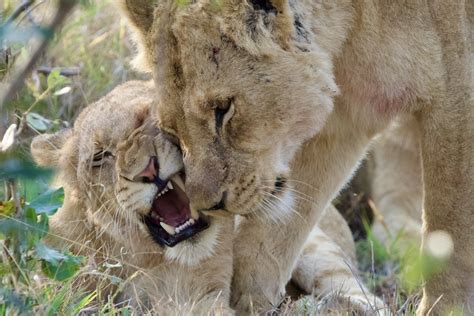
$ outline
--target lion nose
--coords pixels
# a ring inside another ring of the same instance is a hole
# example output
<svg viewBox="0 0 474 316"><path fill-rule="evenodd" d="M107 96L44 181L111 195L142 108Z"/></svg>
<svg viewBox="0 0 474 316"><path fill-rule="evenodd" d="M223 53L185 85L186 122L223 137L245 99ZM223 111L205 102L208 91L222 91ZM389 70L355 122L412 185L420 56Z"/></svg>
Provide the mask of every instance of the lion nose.
<svg viewBox="0 0 474 316"><path fill-rule="evenodd" d="M159 167L158 160L156 156L152 156L149 161L148 164L143 171L138 174L134 179L134 181L140 181L146 183L154 183L158 177L159 171Z"/></svg>
<svg viewBox="0 0 474 316"><path fill-rule="evenodd" d="M201 209L198 211L209 211L222 210L226 208L225 202L227 197L227 193L228 192L224 191L221 197L220 201L213 206L209 208Z"/></svg>

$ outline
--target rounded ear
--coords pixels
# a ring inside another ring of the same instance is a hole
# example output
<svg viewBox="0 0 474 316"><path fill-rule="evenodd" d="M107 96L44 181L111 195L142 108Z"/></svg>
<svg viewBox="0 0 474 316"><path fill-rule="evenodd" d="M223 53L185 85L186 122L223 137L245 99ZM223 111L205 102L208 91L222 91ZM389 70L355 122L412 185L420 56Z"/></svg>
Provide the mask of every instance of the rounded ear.
<svg viewBox="0 0 474 316"><path fill-rule="evenodd" d="M119 0L118 3L123 13L129 22L129 23L132 28L132 34L133 40L137 46L137 54L131 63L134 68L143 72L150 72L151 66L148 60L146 51L147 49L147 35L150 31L154 20L154 12L157 5L156 0Z"/></svg>
<svg viewBox="0 0 474 316"><path fill-rule="evenodd" d="M225 32L237 45L242 47L251 53L257 55L275 51L276 45L285 50L290 50L290 43L295 31L294 18L288 0L225 0L223 6L227 22L224 26Z"/></svg>
<svg viewBox="0 0 474 316"><path fill-rule="evenodd" d="M123 12L130 22L139 32L143 34L148 32L153 22L154 14L154 9L156 6L155 0L119 0L119 4Z"/></svg>
<svg viewBox="0 0 474 316"><path fill-rule="evenodd" d="M35 137L31 144L31 152L34 160L38 165L46 167L53 167L57 166L61 155L61 150L66 142L72 135L72 129L67 129L51 134L43 134Z"/></svg>

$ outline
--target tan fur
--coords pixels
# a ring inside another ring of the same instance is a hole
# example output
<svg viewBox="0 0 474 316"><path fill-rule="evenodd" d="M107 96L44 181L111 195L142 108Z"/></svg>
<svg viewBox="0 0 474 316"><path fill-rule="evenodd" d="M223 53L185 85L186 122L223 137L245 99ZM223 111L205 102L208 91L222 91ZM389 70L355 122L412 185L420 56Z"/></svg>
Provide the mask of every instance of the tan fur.
<svg viewBox="0 0 474 316"><path fill-rule="evenodd" d="M163 129L179 138L185 154L185 164L189 174L187 185L193 206L197 209L211 208L225 197L227 211L237 213L256 212L276 177L290 177L298 181L292 186L298 191L313 198L318 207L302 199L296 208L304 220L293 216L282 231L274 232L272 224L256 223L242 226L238 241L248 245L244 253L236 252L233 291L233 301L244 310L248 305L241 295L252 296L257 307L278 303L302 245L325 206L348 179L376 133L382 130L400 112L416 113L422 152L424 195L424 236L440 229L451 235L455 250L448 267L436 277L427 280L419 312L424 315L429 311L438 314L454 305L466 309L473 306L474 268L474 222L472 197L474 185L474 137L471 59L471 37L472 1L394 1L384 0L362 1L242 1L226 0L218 2L202 0L180 7L173 0L158 1L152 26L138 30L144 38L145 55L161 97L167 101L156 108ZM220 132L216 127L214 107L226 108L230 103L231 109ZM136 26L142 18L132 0L127 11ZM278 263L270 270L260 253L276 258ZM264 284L268 287L263 291L254 283ZM336 83L341 93L335 99ZM258 230L259 236L249 233ZM150 2L149 10L156 9Z"/></svg>
<svg viewBox="0 0 474 316"><path fill-rule="evenodd" d="M381 242L388 243L397 240L398 245L407 246L413 246L420 243L421 239L422 209L422 196L421 161L419 143L419 136L416 119L412 115L398 118L381 136L374 145L371 158L373 163L372 177L370 181L371 185L371 194L376 210L376 214L373 226L373 233Z"/></svg>
<svg viewBox="0 0 474 316"><path fill-rule="evenodd" d="M86 255L94 269L101 269L105 264L116 263L120 266L109 272L128 281L120 299L128 299L141 308L151 305L153 310L169 314L200 313L209 309L215 312L232 313L228 306L229 299L228 288L231 279L232 251L228 246L234 236L231 218L214 218L211 223L210 233L205 232L198 238L165 250L154 243L133 212L145 214L150 207L150 197L154 197L155 191L151 185L122 180L124 176L130 180L143 169L150 155L157 155L160 163L160 173L164 179L181 167L181 160L174 145L164 139L150 126L149 109L153 101L153 92L147 82L130 82L117 88L108 95L83 111L72 129L49 135L42 135L35 138L32 144L32 153L38 164L53 166L59 173L59 184L65 187L65 204L50 220L52 234L49 238L49 243L69 246L74 253ZM295 268L293 279L305 293L328 297L332 296L345 300L343 305L364 313L384 308L382 302L374 297L357 278L354 243L347 225L336 209L330 204L321 223L307 239L302 255ZM88 159L99 148L106 148L116 157L109 160L98 171L91 167ZM89 276L84 281L90 287L102 287L106 293L114 290L103 280ZM291 196L272 207L291 207L292 201ZM248 220L241 218L241 224Z"/></svg>
<svg viewBox="0 0 474 316"><path fill-rule="evenodd" d="M228 303L230 282L232 271L233 220L215 218L211 219L211 228L192 239L181 243L173 248L162 247L154 242L145 226L139 219L140 214L147 214L157 192L156 185L126 180L131 179L145 168L151 156L157 156L160 164L160 178L165 179L182 168L181 156L176 146L172 144L159 133L150 117L153 94L150 83L130 82L118 87L102 99L86 108L79 116L72 129L49 135L42 135L35 138L31 147L33 156L39 164L54 167L58 172L58 184L65 187L65 203L50 220L51 235L48 240L53 245L69 247L74 253L87 256L93 271L84 272L83 285L102 290L101 295L105 295L115 289L107 282L109 273L125 280L124 288L118 300L128 300L139 308L150 308L155 312L170 314L194 313L199 314L211 311L218 313L231 313ZM91 167L91 157L99 150L106 150L113 154L99 168ZM101 271L114 264L103 277L96 270Z"/></svg>

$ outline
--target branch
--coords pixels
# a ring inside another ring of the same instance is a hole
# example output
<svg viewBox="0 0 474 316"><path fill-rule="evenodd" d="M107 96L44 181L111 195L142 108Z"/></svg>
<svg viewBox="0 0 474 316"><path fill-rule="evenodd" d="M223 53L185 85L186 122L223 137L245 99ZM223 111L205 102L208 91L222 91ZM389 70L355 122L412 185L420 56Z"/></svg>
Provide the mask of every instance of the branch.
<svg viewBox="0 0 474 316"><path fill-rule="evenodd" d="M20 14L27 10L35 1L36 0L26 0L28 1L24 1L20 6L16 8L14 12L10 15L2 26L4 26L9 24L13 22L14 20L20 16Z"/></svg>
<svg viewBox="0 0 474 316"><path fill-rule="evenodd" d="M28 62L25 63L11 83L6 89L0 96L0 109L14 96L16 92L22 88L26 77L32 70L34 66L46 48L52 36L43 36L41 41L37 48L32 55ZM58 8L53 20L49 26L48 29L53 32L57 30L62 24L67 16L72 10L77 2L73 0L60 0Z"/></svg>

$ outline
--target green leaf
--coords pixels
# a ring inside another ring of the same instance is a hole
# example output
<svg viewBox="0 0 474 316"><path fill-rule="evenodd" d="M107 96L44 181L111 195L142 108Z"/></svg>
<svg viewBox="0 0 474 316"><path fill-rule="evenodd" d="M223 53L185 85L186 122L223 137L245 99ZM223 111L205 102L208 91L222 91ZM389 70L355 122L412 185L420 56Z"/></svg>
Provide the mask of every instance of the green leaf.
<svg viewBox="0 0 474 316"><path fill-rule="evenodd" d="M81 299L73 308L73 311L69 314L74 315L79 315L81 310L83 309L93 302L93 300L95 300L97 296L97 291L93 291L93 292Z"/></svg>
<svg viewBox="0 0 474 316"><path fill-rule="evenodd" d="M6 216L7 217L12 216L15 212L15 202L11 200L9 201L0 201L0 215Z"/></svg>
<svg viewBox="0 0 474 316"><path fill-rule="evenodd" d="M49 305L49 307L45 314L45 315L50 316L56 315L60 314L58 312L59 307L63 304L67 293L67 288L62 288L55 296L54 298Z"/></svg>
<svg viewBox="0 0 474 316"><path fill-rule="evenodd" d="M42 259L41 261L42 269L43 273L50 278L59 281L63 281L68 279L75 275L75 274L80 268L80 266L83 260L83 257L74 256L66 253L62 253L54 249L50 248L42 243L38 243L36 246L36 253L38 257Z"/></svg>
<svg viewBox="0 0 474 316"><path fill-rule="evenodd" d="M28 208L25 211L23 218L11 218L3 219L0 216L0 238L5 239L13 239L19 241L20 250L25 252L32 248L47 234L48 228L48 217L44 214L36 215L34 209Z"/></svg>
<svg viewBox="0 0 474 316"><path fill-rule="evenodd" d="M8 263L0 262L0 277L2 277L10 273L11 273L11 269L10 265L6 264Z"/></svg>
<svg viewBox="0 0 474 316"><path fill-rule="evenodd" d="M39 258L49 262L55 265L57 265L63 260L67 259L66 255L54 249L49 247L42 243L38 243L35 248L36 249L36 253Z"/></svg>
<svg viewBox="0 0 474 316"><path fill-rule="evenodd" d="M64 188L60 188L55 190L53 189L47 191L29 203L29 207L34 208L37 214L43 214L52 215L62 206L64 199Z"/></svg>
<svg viewBox="0 0 474 316"><path fill-rule="evenodd" d="M45 118L39 114L34 112L30 112L32 113L28 113L26 117L28 126L33 129L42 132L46 131L50 126L51 125L51 121L50 120Z"/></svg>
<svg viewBox="0 0 474 316"><path fill-rule="evenodd" d="M70 83L71 82L68 78L61 75L59 69L53 69L48 76L47 81L47 85L48 89L53 90L54 90L63 86Z"/></svg>

